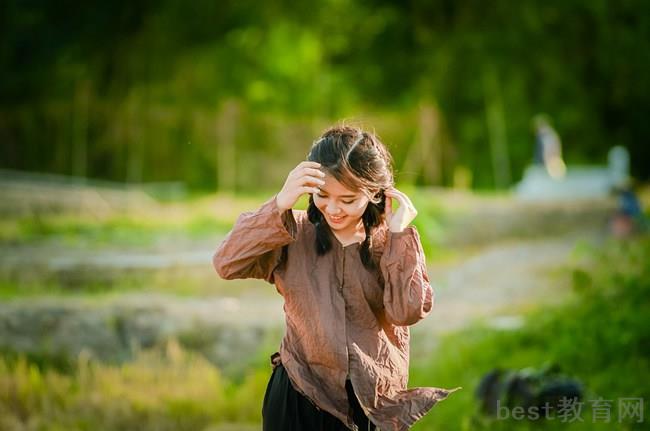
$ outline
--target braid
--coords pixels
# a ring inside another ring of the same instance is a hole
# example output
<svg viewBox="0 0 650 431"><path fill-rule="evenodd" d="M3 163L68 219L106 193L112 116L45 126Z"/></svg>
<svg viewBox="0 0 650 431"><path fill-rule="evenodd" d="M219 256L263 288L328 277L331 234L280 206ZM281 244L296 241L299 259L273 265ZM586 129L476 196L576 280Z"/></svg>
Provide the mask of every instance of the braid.
<svg viewBox="0 0 650 431"><path fill-rule="evenodd" d="M318 162L326 172L348 190L361 191L367 196L369 201L362 217L365 239L360 245L359 252L362 263L367 269L374 269L378 266L374 255L372 234L374 229L382 223L384 215L385 199L383 191L394 185L391 156L387 149L375 134L366 132L357 127L342 125L327 129L313 144L307 157L309 161ZM313 198L310 194L307 212L309 221L315 226L315 246L318 255L324 255L333 248L333 234L324 214L316 206Z"/></svg>
<svg viewBox="0 0 650 431"><path fill-rule="evenodd" d="M363 264L366 268L371 269L376 268L376 263L373 258L372 248L373 244L371 233L373 229L381 223L385 205L382 192L380 192L381 200L377 205L370 201L362 217L362 221L365 233L365 240L361 243L359 251L360 257ZM315 244L318 255L323 255L332 249L332 243L329 226L325 220L323 215L313 202L313 198L310 196L307 212L309 221L315 226L316 234Z"/></svg>
<svg viewBox="0 0 650 431"><path fill-rule="evenodd" d="M315 226L316 232L316 249L318 255L323 255L329 251L332 247L331 239L329 233L330 229L323 215L313 202L313 198L310 194L309 201L309 205L307 211L309 221Z"/></svg>
<svg viewBox="0 0 650 431"><path fill-rule="evenodd" d="M367 207L362 217L364 228L366 235L365 239L361 245L359 252L361 260L365 267L369 269L373 269L376 268L376 263L373 258L372 248L373 242L371 233L373 229L381 223L385 205L385 198L382 191L380 191L377 197L381 200L377 204L369 202Z"/></svg>
<svg viewBox="0 0 650 431"><path fill-rule="evenodd" d="M372 227L368 217L364 216L368 213L368 210L362 218L364 229L366 234L365 239L361 244L359 252L361 260L364 266L369 269L375 269L375 263L372 258L372 240L371 231Z"/></svg>

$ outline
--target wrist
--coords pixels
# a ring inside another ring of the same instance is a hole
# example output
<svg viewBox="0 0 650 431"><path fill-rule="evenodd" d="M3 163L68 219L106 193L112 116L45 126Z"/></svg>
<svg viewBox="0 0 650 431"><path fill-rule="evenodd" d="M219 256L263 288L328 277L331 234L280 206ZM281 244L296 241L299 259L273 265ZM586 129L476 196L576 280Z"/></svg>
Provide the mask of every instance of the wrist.
<svg viewBox="0 0 650 431"><path fill-rule="evenodd" d="M281 214L288 210L290 208L286 208L281 205L278 200L278 198L276 195L275 201L276 207Z"/></svg>
<svg viewBox="0 0 650 431"><path fill-rule="evenodd" d="M405 230L408 226L408 224L402 224L404 223L398 224L394 223L394 224L389 225L389 230L393 233L400 233L405 231Z"/></svg>
<svg viewBox="0 0 650 431"><path fill-rule="evenodd" d="M409 225L405 226L400 229L395 229L389 228L389 229L391 233L392 234L400 236L408 233L412 231L412 230L416 228L412 225Z"/></svg>

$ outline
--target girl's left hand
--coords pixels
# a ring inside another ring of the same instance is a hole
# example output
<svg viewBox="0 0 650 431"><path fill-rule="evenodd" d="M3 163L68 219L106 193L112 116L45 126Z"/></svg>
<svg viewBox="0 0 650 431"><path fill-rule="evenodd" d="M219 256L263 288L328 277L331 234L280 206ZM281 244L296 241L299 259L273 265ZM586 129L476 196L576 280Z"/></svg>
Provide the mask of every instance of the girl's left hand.
<svg viewBox="0 0 650 431"><path fill-rule="evenodd" d="M417 215L417 211L407 195L393 187L385 190L384 193L387 198L385 205L385 217L391 232L402 232ZM393 213L392 200L394 197L399 203L399 208Z"/></svg>

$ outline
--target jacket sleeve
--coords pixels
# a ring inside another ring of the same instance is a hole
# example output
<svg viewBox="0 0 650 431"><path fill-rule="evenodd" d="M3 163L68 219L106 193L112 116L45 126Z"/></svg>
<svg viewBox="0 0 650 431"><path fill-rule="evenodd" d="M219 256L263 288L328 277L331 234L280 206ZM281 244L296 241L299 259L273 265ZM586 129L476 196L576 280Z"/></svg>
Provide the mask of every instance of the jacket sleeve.
<svg viewBox="0 0 650 431"><path fill-rule="evenodd" d="M277 207L274 196L255 211L242 213L238 218L233 228L218 247L213 257L213 265L219 275L224 279L257 278L273 283L273 271L280 264L282 257L282 247L294 241L297 231L297 225L292 210L288 210L281 214Z"/></svg>
<svg viewBox="0 0 650 431"><path fill-rule="evenodd" d="M426 270L425 257L417 230L412 226L410 226L400 233L388 232L384 250L380 260L380 268L384 281L384 290L383 299L387 320L394 325L403 326L414 324L429 314L433 306L434 295Z"/></svg>

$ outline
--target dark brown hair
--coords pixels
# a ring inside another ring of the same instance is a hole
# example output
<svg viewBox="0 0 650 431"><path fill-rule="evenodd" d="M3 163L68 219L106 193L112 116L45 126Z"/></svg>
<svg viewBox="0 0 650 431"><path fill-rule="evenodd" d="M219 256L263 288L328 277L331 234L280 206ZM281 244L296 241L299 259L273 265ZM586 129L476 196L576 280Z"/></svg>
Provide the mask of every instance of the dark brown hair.
<svg viewBox="0 0 650 431"><path fill-rule="evenodd" d="M365 233L365 239L359 250L361 260L365 267L373 269L376 265L372 257L372 230L383 221L385 205L384 190L394 185L391 155L376 135L351 126L335 126L325 131L313 144L307 159L320 163L323 169L348 189L362 192L368 196L369 203L362 216ZM327 253L332 247L331 231L323 215L314 203L312 194L309 196L308 217L316 229L316 248L319 255Z"/></svg>

